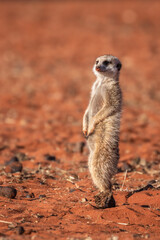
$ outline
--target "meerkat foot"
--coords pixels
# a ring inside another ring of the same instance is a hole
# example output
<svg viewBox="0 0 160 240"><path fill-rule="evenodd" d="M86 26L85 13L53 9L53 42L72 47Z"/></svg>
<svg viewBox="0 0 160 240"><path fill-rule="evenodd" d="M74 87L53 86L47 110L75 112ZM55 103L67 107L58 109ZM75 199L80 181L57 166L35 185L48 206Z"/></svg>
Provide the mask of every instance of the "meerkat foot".
<svg viewBox="0 0 160 240"><path fill-rule="evenodd" d="M98 194L94 196L95 200L95 201L97 208L104 208L102 209L107 208L115 207L115 201L113 197L112 192L102 192L98 193Z"/></svg>

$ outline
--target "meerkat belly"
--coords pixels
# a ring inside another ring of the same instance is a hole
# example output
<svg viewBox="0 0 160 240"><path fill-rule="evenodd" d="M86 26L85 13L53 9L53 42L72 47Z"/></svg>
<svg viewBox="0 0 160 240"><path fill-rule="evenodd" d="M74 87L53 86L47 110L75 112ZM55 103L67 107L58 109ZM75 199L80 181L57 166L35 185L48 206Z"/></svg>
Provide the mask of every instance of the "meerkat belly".
<svg viewBox="0 0 160 240"><path fill-rule="evenodd" d="M96 114L96 113L100 111L103 106L104 103L101 95L97 94L95 94L91 101L90 110L90 117L94 117Z"/></svg>

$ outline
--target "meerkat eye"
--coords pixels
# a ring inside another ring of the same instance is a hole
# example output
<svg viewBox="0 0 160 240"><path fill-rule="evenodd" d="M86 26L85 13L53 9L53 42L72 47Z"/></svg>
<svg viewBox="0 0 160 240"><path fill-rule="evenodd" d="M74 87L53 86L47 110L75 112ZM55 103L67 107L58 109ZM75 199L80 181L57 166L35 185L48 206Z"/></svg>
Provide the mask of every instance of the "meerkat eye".
<svg viewBox="0 0 160 240"><path fill-rule="evenodd" d="M110 62L106 60L104 62L103 60L103 65L107 66Z"/></svg>
<svg viewBox="0 0 160 240"><path fill-rule="evenodd" d="M96 66L99 62L98 59L97 61L96 59Z"/></svg>
<svg viewBox="0 0 160 240"><path fill-rule="evenodd" d="M118 63L117 66L118 71L120 71L120 70L122 66L122 64L120 63Z"/></svg>

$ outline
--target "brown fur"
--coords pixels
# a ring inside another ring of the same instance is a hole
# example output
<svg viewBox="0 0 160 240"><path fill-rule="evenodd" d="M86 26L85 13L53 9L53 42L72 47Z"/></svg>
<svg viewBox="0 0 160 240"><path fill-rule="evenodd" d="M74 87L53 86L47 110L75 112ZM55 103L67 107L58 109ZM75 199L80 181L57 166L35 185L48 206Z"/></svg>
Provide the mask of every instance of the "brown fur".
<svg viewBox="0 0 160 240"><path fill-rule="evenodd" d="M119 133L121 112L122 98L121 90L119 84L119 71L118 67L120 62L117 58L110 55L105 55L98 58L98 64L94 64L94 71L97 76L97 79L92 88L91 98L87 109L84 115L83 120L83 132L87 137L87 141L90 152L88 164L89 164L89 169L94 183L98 188L102 192L106 193L111 191L111 180L112 176L116 173L117 169L117 165L119 157ZM103 64L106 59L110 63L106 66ZM97 67L98 71L95 71ZM98 66L100 69L99 71Z"/></svg>

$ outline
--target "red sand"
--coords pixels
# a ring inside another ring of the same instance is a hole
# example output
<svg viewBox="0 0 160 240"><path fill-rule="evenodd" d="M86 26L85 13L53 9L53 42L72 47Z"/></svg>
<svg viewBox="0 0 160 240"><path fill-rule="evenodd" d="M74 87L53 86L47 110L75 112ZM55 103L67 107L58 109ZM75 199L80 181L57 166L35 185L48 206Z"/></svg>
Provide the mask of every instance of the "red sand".
<svg viewBox="0 0 160 240"><path fill-rule="evenodd" d="M0 115L1 132L0 143L0 185L5 186L12 186L17 189L17 195L15 199L0 198L0 236L4 239L31 239L35 240L44 239L91 240L108 239L112 240L137 239L160 239L160 130L159 126L160 120L160 105L159 78L160 74L159 59L160 50L159 11L160 5L159 1L99 1L95 2L83 1L79 2L23 1L7 1L0 3L0 82L1 86L0 91L1 100ZM110 53L120 58L123 64L120 79L124 97L123 117L121 127L119 173L115 176L114 193L117 207L103 210L97 210L88 203L93 203L93 197L97 191L93 185L87 167L87 148L80 145L84 140L81 130L83 113L88 103L90 89L95 78L91 70L96 57L106 53ZM8 173L9 169L5 171L4 163L16 155L19 157L23 166L23 171L19 173ZM46 160L45 154L56 156L56 161ZM20 231L19 226L23 227L25 231L22 236ZM150 187L143 188L150 182Z"/></svg>

